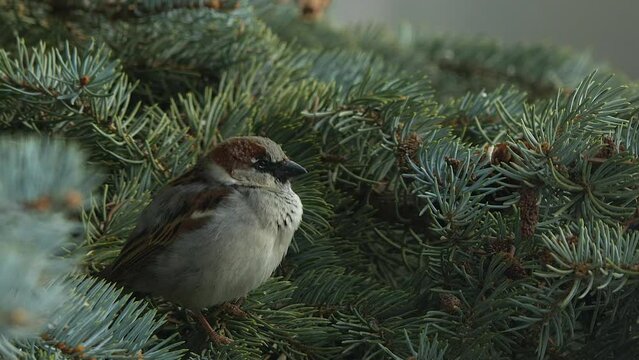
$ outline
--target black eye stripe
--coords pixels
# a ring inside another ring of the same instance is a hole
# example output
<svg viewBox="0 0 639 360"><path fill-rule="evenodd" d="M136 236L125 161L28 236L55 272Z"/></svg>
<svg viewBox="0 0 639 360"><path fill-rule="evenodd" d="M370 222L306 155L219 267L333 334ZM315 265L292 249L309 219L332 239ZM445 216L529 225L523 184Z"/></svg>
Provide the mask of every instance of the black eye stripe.
<svg viewBox="0 0 639 360"><path fill-rule="evenodd" d="M271 170L274 164L271 162L265 159L260 159L253 163L254 168L261 171L266 171Z"/></svg>

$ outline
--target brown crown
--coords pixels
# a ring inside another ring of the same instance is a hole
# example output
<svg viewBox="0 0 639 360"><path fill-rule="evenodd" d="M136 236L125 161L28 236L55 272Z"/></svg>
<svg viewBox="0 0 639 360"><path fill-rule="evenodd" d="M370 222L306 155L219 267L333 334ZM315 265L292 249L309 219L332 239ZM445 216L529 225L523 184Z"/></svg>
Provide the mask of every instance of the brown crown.
<svg viewBox="0 0 639 360"><path fill-rule="evenodd" d="M264 157L267 151L265 147L249 138L232 138L218 145L208 154L207 158L213 161L230 173L233 169L249 167L252 163L253 159Z"/></svg>

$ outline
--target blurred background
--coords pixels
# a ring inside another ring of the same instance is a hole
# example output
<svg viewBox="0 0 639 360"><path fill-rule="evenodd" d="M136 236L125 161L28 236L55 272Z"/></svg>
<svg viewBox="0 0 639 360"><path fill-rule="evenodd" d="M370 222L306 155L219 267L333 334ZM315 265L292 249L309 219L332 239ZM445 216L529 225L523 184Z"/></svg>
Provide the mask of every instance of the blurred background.
<svg viewBox="0 0 639 360"><path fill-rule="evenodd" d="M349 24L365 22L373 22L396 26L405 23L437 34L482 35L501 40L505 43L524 42L544 42L567 47L580 51L590 52L597 60L605 62L634 79L639 79L639 47L637 22L639 15L639 0L615 0L611 1L593 0L447 0L333 0L328 15L331 20L339 24Z"/></svg>

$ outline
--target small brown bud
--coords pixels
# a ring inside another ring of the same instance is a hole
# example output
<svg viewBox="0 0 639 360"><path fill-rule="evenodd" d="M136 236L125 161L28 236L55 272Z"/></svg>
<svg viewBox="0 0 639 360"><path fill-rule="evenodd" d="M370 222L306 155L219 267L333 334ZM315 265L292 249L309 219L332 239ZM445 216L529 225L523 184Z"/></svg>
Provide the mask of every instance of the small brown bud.
<svg viewBox="0 0 639 360"><path fill-rule="evenodd" d="M29 318L29 314L25 309L21 308L16 308L9 312L8 317L8 321L10 325L17 326L23 326L27 325Z"/></svg>
<svg viewBox="0 0 639 360"><path fill-rule="evenodd" d="M589 265L586 263L579 263L574 266L574 270L576 275L581 278L586 278L590 269Z"/></svg>
<svg viewBox="0 0 639 360"><path fill-rule="evenodd" d="M417 133L412 133L405 139L401 140L397 134L397 136L399 143L397 147L396 154L397 161L399 166L402 171L407 171L408 169L407 158L414 162L418 162L417 155L419 150L422 143L421 139Z"/></svg>
<svg viewBox="0 0 639 360"><path fill-rule="evenodd" d="M445 162L453 168L453 170L458 170L461 164L461 161L457 159L449 157L445 157Z"/></svg>
<svg viewBox="0 0 639 360"><path fill-rule="evenodd" d="M77 345L72 349L72 353L76 354L80 354L80 355L84 353L85 349L86 348L82 345Z"/></svg>
<svg viewBox="0 0 639 360"><path fill-rule="evenodd" d="M525 269L521 264L518 259L512 259L512 264L505 272L506 277L507 277L512 280L516 280L525 278L527 275L527 273Z"/></svg>
<svg viewBox="0 0 639 360"><path fill-rule="evenodd" d="M72 208L73 209L77 208L81 206L83 202L83 198L81 193L77 191L73 190L71 190L66 194L65 199L65 203L68 208Z"/></svg>
<svg viewBox="0 0 639 360"><path fill-rule="evenodd" d="M29 202L25 204L26 208L30 210L40 211L41 212L49 210L51 208L52 202L50 197L45 195L33 201Z"/></svg>
<svg viewBox="0 0 639 360"><path fill-rule="evenodd" d="M539 259L543 265L550 264L552 264L554 259L551 252L549 250L545 249L544 248L538 255Z"/></svg>
<svg viewBox="0 0 639 360"><path fill-rule="evenodd" d="M618 150L617 146L612 138L607 136L603 138L603 143L597 154L593 157L601 159L608 159L617 154ZM624 151L620 146L619 150Z"/></svg>
<svg viewBox="0 0 639 360"><path fill-rule="evenodd" d="M217 10L221 9L222 8L222 4L220 0L210 0L207 5L207 7Z"/></svg>
<svg viewBox="0 0 639 360"><path fill-rule="evenodd" d="M378 194L380 194L387 190L389 182L385 180L382 180L377 183L372 187L372 191Z"/></svg>
<svg viewBox="0 0 639 360"><path fill-rule="evenodd" d="M79 81L81 86L83 86L83 87L88 85L91 79L90 78L88 75L83 75L80 79Z"/></svg>
<svg viewBox="0 0 639 360"><path fill-rule="evenodd" d="M331 3L331 0L298 0L298 5L303 18L311 20L315 20L321 18Z"/></svg>
<svg viewBox="0 0 639 360"><path fill-rule="evenodd" d="M578 236L573 234L567 238L567 242L572 245L576 245L575 246L579 243L579 238Z"/></svg>
<svg viewBox="0 0 639 360"><path fill-rule="evenodd" d="M493 151L491 158L491 163L494 164L507 163L511 161L512 157L512 156L509 150L509 145L506 143L501 143L497 145L496 145Z"/></svg>
<svg viewBox="0 0 639 360"><path fill-rule="evenodd" d="M501 253L507 253L509 252L513 242L513 238L512 236L508 236L505 238L496 239L487 243L487 250L492 253L494 254Z"/></svg>
<svg viewBox="0 0 639 360"><path fill-rule="evenodd" d="M443 293L439 295L440 299L440 303L443 309L447 312L452 314L458 312L461 308L461 300L456 296L452 294L448 293Z"/></svg>

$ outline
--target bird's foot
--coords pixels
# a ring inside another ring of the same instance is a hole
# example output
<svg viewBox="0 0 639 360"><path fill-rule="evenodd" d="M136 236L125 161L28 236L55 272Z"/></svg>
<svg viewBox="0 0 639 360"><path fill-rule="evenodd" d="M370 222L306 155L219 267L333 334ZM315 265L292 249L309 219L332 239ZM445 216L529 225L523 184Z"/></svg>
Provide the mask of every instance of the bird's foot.
<svg viewBox="0 0 639 360"><path fill-rule="evenodd" d="M206 330L211 340L217 345L227 345L233 342L233 340L216 332L209 323L205 316L199 311L195 313L197 319L200 323L202 327Z"/></svg>
<svg viewBox="0 0 639 360"><path fill-rule="evenodd" d="M218 333L211 329L213 331L209 333L209 336L213 342L217 345L226 345L230 344L234 341L233 340L225 336Z"/></svg>
<svg viewBox="0 0 639 360"><path fill-rule="evenodd" d="M246 318L249 316L248 313L241 309L240 305L234 303L228 302L226 302L222 304L222 309L223 307L224 311L236 317L241 318Z"/></svg>

